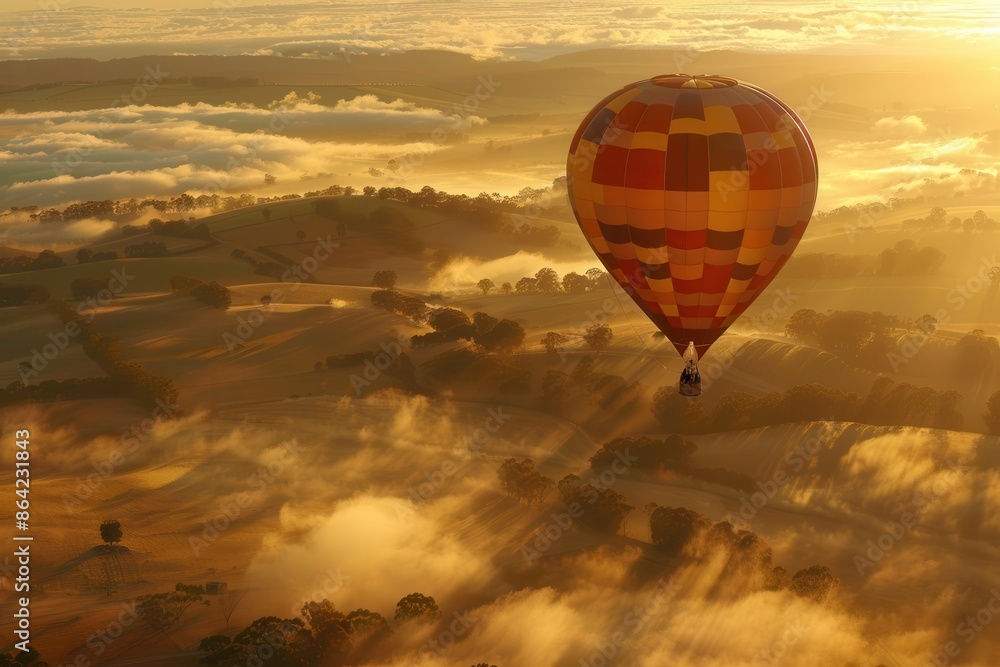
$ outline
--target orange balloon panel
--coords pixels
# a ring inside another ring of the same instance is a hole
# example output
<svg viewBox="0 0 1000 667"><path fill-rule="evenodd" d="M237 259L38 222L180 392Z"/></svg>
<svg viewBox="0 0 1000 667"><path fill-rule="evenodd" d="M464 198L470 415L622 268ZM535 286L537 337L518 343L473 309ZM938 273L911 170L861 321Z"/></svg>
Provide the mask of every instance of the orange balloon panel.
<svg viewBox="0 0 1000 667"><path fill-rule="evenodd" d="M585 118L572 139L567 164L569 196L579 224L604 266L681 353L693 341L701 356L768 285L787 260L801 238L813 210L817 188L817 162L814 148L801 120L788 107L766 91L728 77L675 74L633 83L605 98Z"/></svg>

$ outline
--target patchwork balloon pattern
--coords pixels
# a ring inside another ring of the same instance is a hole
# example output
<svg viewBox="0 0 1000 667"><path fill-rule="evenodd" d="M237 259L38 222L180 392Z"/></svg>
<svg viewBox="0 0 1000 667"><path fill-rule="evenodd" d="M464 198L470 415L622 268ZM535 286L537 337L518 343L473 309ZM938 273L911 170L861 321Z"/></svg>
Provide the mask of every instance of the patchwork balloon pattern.
<svg viewBox="0 0 1000 667"><path fill-rule="evenodd" d="M700 357L767 287L793 252L807 226L816 199L818 167L813 144L800 118L776 97L759 88L728 77L672 74L630 84L606 97L584 119L571 142L567 165L569 196L579 224L606 269L681 353L692 341Z"/></svg>

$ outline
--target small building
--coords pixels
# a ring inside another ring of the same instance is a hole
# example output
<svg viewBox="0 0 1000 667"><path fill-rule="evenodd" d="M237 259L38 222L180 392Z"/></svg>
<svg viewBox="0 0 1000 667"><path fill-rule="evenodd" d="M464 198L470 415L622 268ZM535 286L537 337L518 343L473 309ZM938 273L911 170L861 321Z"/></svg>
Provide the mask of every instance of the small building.
<svg viewBox="0 0 1000 667"><path fill-rule="evenodd" d="M206 594L211 595L219 595L225 592L227 588L227 582L222 582L212 581L205 584L205 590Z"/></svg>

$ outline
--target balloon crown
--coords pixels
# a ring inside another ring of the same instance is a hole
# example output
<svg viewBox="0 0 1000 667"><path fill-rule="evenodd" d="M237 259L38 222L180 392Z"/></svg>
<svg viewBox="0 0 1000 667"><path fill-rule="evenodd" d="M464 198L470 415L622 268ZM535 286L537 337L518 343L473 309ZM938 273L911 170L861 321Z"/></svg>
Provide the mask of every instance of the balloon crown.
<svg viewBox="0 0 1000 667"><path fill-rule="evenodd" d="M709 75L701 74L694 75L682 73L680 74L666 74L653 77L649 82L662 86L672 88L698 88L703 89L733 87L739 83L735 78L714 74Z"/></svg>

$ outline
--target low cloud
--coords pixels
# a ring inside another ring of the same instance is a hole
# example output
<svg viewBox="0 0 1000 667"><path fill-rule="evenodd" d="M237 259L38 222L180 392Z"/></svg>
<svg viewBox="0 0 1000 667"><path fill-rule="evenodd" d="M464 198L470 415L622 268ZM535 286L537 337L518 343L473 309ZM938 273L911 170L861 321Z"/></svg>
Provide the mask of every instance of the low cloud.
<svg viewBox="0 0 1000 667"><path fill-rule="evenodd" d="M874 129L878 132L891 136L910 136L923 134L927 131L927 127L923 120L918 116L914 115L907 115L899 118L895 117L884 117L875 122Z"/></svg>
<svg viewBox="0 0 1000 667"><path fill-rule="evenodd" d="M437 128L450 132L486 122L476 115L463 118L401 100L383 101L370 94L324 106L313 96L301 98L292 93L264 108L247 105L182 104L174 107L138 106L71 112L56 111L0 115L6 130L0 138L0 152L5 158L0 168L0 195L8 206L52 206L78 200L162 197L185 192L252 192L262 186L268 172L287 184L330 171L331 164L344 171L361 171L409 153L428 155L446 147L431 138ZM378 139L360 142L352 138L361 134Z"/></svg>

